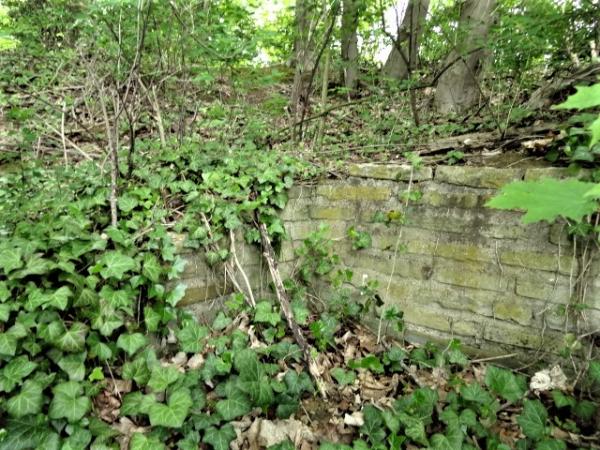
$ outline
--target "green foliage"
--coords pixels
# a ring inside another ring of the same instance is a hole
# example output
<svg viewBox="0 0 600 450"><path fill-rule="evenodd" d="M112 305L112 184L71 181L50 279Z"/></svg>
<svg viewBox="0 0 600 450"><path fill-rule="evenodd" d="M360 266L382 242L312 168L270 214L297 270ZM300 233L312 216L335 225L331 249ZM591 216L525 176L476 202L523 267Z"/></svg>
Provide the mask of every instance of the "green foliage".
<svg viewBox="0 0 600 450"><path fill-rule="evenodd" d="M356 378L356 374L352 371L347 371L339 367L336 367L330 371L331 375L334 377L338 384L342 386L346 385L353 384Z"/></svg>
<svg viewBox="0 0 600 450"><path fill-rule="evenodd" d="M574 116L571 120L572 123L583 123L583 128L573 126L568 131L568 137L567 144L563 150L572 161L587 163L594 163L600 152L600 114L587 113ZM600 82L590 86L580 86L576 87L576 93L568 97L566 101L553 107L556 109L574 109L579 111L600 106Z"/></svg>
<svg viewBox="0 0 600 450"><path fill-rule="evenodd" d="M524 434L531 439L536 440L540 440L548 434L547 422L548 414L543 404L538 400L525 400L524 403L523 413L518 418L518 422L522 429Z"/></svg>
<svg viewBox="0 0 600 450"><path fill-rule="evenodd" d="M464 152L456 150L451 150L453 151L449 151L446 155L448 165L453 165L463 161L463 160L465 156Z"/></svg>
<svg viewBox="0 0 600 450"><path fill-rule="evenodd" d="M586 216L595 212L598 208L598 203L591 198L584 196L593 188L595 184L572 179L562 181L548 178L542 180L530 181L519 181L508 184L502 188L500 194L487 202L487 206L500 209L518 209L527 211L523 218L523 223L532 223L542 221L554 222L559 216L579 222Z"/></svg>
<svg viewBox="0 0 600 450"><path fill-rule="evenodd" d="M522 398L527 390L527 385L524 377L516 375L509 370L500 368L493 366L488 366L486 370L485 382L491 391L502 397L504 399L511 402L516 402Z"/></svg>
<svg viewBox="0 0 600 450"><path fill-rule="evenodd" d="M371 235L367 232L362 231L358 230L354 227L350 227L347 232L348 237L349 237L352 244L352 249L357 250L369 248L371 247L372 241Z"/></svg>
<svg viewBox="0 0 600 450"><path fill-rule="evenodd" d="M122 378L135 383L123 408L123 414L140 416L156 429L183 429L204 394L202 388L173 366L158 362L148 334L166 335L172 327L180 350L189 354L203 351L210 331L174 307L185 295L184 286L175 281L183 269L182 259L175 255L175 247L164 225L171 212L163 200L165 186L169 185L169 196L180 198L186 204L186 215L177 224L176 231L189 233L188 246L224 245L223 239L231 229L253 230L255 216L267 223L275 243L285 234L275 212L286 203L285 191L299 166L291 159L267 153L263 162L251 161L242 151L225 160L191 146L176 153L166 148L151 160L138 160L131 179L121 184L118 225L111 227L107 184L94 165L83 163L65 170L24 163L21 171L0 176L0 318L2 322L0 337L0 413L21 421L31 421L40 414L47 415L35 425L50 433L50 420L63 420L88 432L93 398L112 376L107 367L119 368ZM276 409L276 395L261 362L256 361L255 379L238 373L238 387L214 406L228 420L254 406ZM227 339L218 344L222 354L207 359L200 374L207 381L230 375L233 359ZM281 317L267 304L257 311L256 324L281 325ZM285 400L278 399L282 414L289 415L297 409L299 395L304 391L285 392ZM212 236L201 232L199 214L211 216ZM222 426L210 436L218 446L231 437ZM232 320L221 313L213 324L214 331L223 330ZM140 435L134 442L141 447L151 445L154 438ZM73 438L61 431L52 438L64 443ZM232 407L238 402L245 403L243 411ZM11 438L21 434L8 428ZM135 397L144 389L150 394ZM297 306L298 314L308 314Z"/></svg>

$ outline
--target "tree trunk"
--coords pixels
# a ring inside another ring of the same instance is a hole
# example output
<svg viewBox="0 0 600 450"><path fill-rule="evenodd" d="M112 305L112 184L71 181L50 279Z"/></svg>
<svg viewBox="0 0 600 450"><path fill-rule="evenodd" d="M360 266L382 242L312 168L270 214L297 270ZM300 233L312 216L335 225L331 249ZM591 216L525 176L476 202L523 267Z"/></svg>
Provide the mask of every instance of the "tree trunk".
<svg viewBox="0 0 600 450"><path fill-rule="evenodd" d="M306 92L306 87L309 82L313 67L313 50L310 45L310 24L311 0L297 0L295 12L295 29L296 35L294 45L295 73L291 96L291 106L292 122L297 122L303 114L302 112L307 103Z"/></svg>
<svg viewBox="0 0 600 450"><path fill-rule="evenodd" d="M463 37L455 49L450 52L446 64L450 65L439 78L435 97L435 104L438 112L442 114L453 113L462 114L479 101L481 92L477 77L481 70L482 62L485 55L485 44L488 32L493 20L493 14L496 4L496 0L468 0L463 4L459 25L459 32Z"/></svg>
<svg viewBox="0 0 600 450"><path fill-rule="evenodd" d="M359 16L359 7L361 0L343 0L343 6L341 32L341 55L343 67L343 78L350 97L355 97L358 81L358 42L357 31Z"/></svg>
<svg viewBox="0 0 600 450"><path fill-rule="evenodd" d="M393 45L389 55L383 68L383 74L388 77L399 79L406 79L411 71L417 68L419 43L427 13L429 6L429 0L410 0L405 14L401 24L397 31L397 45ZM403 50L404 58L396 46L400 45Z"/></svg>

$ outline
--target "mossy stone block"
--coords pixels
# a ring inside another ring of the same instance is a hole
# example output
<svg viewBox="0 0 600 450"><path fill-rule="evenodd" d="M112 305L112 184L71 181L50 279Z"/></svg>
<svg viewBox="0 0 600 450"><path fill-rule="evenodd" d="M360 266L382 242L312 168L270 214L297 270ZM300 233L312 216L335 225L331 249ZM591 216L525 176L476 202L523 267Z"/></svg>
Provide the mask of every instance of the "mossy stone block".
<svg viewBox="0 0 600 450"><path fill-rule="evenodd" d="M431 180L433 176L433 171L431 167L425 166L415 170L412 166L405 164L386 164L362 163L360 164L350 164L347 169L347 173L352 176L366 178L391 180L400 181L409 181L411 180L415 182L420 181Z"/></svg>
<svg viewBox="0 0 600 450"><path fill-rule="evenodd" d="M517 266L527 268L551 271L557 271L564 274L570 274L574 264L576 264L572 257L555 254L542 253L531 251L502 251L500 254L500 260L502 264Z"/></svg>
<svg viewBox="0 0 600 450"><path fill-rule="evenodd" d="M318 195L328 198L330 200L370 201L384 201L390 199L392 192L388 186L380 185L369 185L338 184L334 185L324 185L318 187L317 190Z"/></svg>
<svg viewBox="0 0 600 450"><path fill-rule="evenodd" d="M436 181L461 186L467 186L479 188L488 188L497 189L512 181L522 179L525 173L524 169L515 168L513 169L501 169L486 167L448 166L440 166L436 169L435 178Z"/></svg>

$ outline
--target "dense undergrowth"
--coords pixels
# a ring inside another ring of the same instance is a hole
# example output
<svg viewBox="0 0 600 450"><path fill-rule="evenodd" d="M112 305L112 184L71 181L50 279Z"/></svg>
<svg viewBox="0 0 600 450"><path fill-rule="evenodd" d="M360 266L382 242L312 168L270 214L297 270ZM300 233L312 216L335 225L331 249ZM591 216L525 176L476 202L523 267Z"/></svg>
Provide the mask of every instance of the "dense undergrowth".
<svg viewBox="0 0 600 450"><path fill-rule="evenodd" d="M168 232L187 232L186 246L205 249L208 262L216 266L228 259L228 232L243 231L248 243L258 242L257 221L265 223L275 243L286 235L276 211L284 206L291 181L313 170L297 161L266 151L259 160L243 149L224 154L190 145L177 152L163 151L148 159L142 152L129 178L124 170L119 196L119 222L111 226L106 178L94 163L45 167L35 162L23 162L0 177L0 269L0 368L1 449L42 448L210 448L225 450L234 441L239 448L250 448L250 421L310 417L305 402L316 399L313 382L303 368L301 350L290 337L277 307L261 299L254 310L245 306L242 295L235 295L210 325L202 325L177 305L185 290L176 281L184 265ZM336 268L337 260L323 230L308 238L298 255L304 262L296 280L287 280L296 319L320 353L316 356L329 387L331 417L349 415L354 419L340 435L315 432L299 439L321 449L368 448L489 448L565 448L565 440L577 442L596 430L596 404L559 390L538 395L528 390L525 378L503 369L471 367L456 341L444 349L378 345L353 323L378 303L375 286L363 286L358 304L343 281L351 275ZM315 276L326 276L335 290L328 311L312 309L304 294ZM369 239L356 230L348 236L359 251ZM379 397L366 394L373 385L394 386ZM401 313L386 310L384 319L401 327ZM600 381L599 366L592 365L589 382ZM272 448L294 448L284 442Z"/></svg>
<svg viewBox="0 0 600 450"><path fill-rule="evenodd" d="M414 347L386 336L380 341L356 323L368 314L402 334L402 312L383 306L373 281L355 290L347 282L353 275L342 267L323 228L309 237L298 251L299 270L285 283L296 322L315 350L313 356L326 385L328 398L323 400L304 366L304 357L275 302L259 298L255 308L247 307L242 294L233 295L210 323L201 323L177 305L186 293L178 281L185 264L172 238L172 232L187 235L184 245L202 252L217 272L231 260L231 239L239 234L250 244L260 245L259 224L264 224L276 248L286 234L278 213L294 180L315 175L314 161L330 170L352 159L422 161L418 151L427 141L468 132L494 132L503 137L512 126L530 126L557 115L525 103L544 76L568 74L571 59L595 64L587 46L597 26L595 4L587 2L499 2L500 20L491 28L489 73L480 80L478 108L465 115L440 116L432 110L434 84L447 68L444 61L463 32L457 28L461 2L440 2L427 24L419 67L405 79L385 79L373 59L385 2L367 2L356 25L363 43L359 82L353 89L344 85L345 62L334 56L336 32L327 34L327 8L317 14L311 36L323 39L322 53L332 66L315 64L300 124L289 109L294 69L287 64L297 43L292 9L284 9L276 19L260 26L247 2L81 2L9 0L0 7L0 113L0 217L0 450L39 449L277 449L533 449L598 448L600 416L592 395L600 385L600 363L586 360L578 383L559 383L551 390L531 388L525 376L495 366L469 362L455 339L440 349L433 345ZM526 209L530 220L569 219L569 231L592 247L598 243L598 184L542 180L505 188L493 207ZM586 110L572 117L560 133L553 126L533 135L535 149L522 157L544 157L557 164L595 168L600 157L599 83L563 107ZM469 145L435 154L431 163L461 164L469 161ZM371 237L359 229L350 228L347 235L354 252L370 246ZM309 301L316 280L330 283L326 307ZM392 226L404 220L399 212L379 212L380 221ZM568 358L583 353L579 336L571 336ZM256 61L265 52L275 63L266 67ZM568 306L581 311L586 305L578 297ZM409 190L406 202L417 200L420 193ZM314 98L317 82L323 86L320 101ZM580 339L598 339L586 330Z"/></svg>

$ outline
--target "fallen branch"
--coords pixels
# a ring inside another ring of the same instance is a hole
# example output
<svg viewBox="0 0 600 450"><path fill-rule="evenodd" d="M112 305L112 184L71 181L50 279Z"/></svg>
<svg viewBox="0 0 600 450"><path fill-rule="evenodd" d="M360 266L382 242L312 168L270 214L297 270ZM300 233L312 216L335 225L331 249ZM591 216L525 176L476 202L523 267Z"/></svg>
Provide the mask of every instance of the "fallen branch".
<svg viewBox="0 0 600 450"><path fill-rule="evenodd" d="M237 253L235 247L235 233L230 229L230 252L232 256L235 266L240 273L243 279L247 289L247 294L250 306L253 308L257 306L253 295L251 285L248 277L240 263L237 257Z"/></svg>
<svg viewBox="0 0 600 450"><path fill-rule="evenodd" d="M263 255L267 263L275 288L275 292L280 306L289 327L297 343L300 347L303 353L306 365L310 374L314 380L322 397L326 399L327 395L325 384L320 375L317 364L312 355L312 348L307 342L294 318L290 303L289 297L286 291L280 274L272 245L268 233L265 223L259 222L258 227L261 237L261 241L263 249Z"/></svg>
<svg viewBox="0 0 600 450"><path fill-rule="evenodd" d="M247 292L244 291L238 282L235 276L235 271L233 265L229 262L225 262L223 266L225 273L225 284L224 289L226 289L227 279L229 279L231 283L234 287L237 292L241 293L244 297L249 306L255 307L255 302L253 297L251 291ZM201 213L201 217L204 224L206 228L208 236L212 241L212 232L209 221L204 213ZM213 244L212 250L217 252L218 248L216 244ZM241 272L246 280L249 289L249 283L243 271Z"/></svg>

